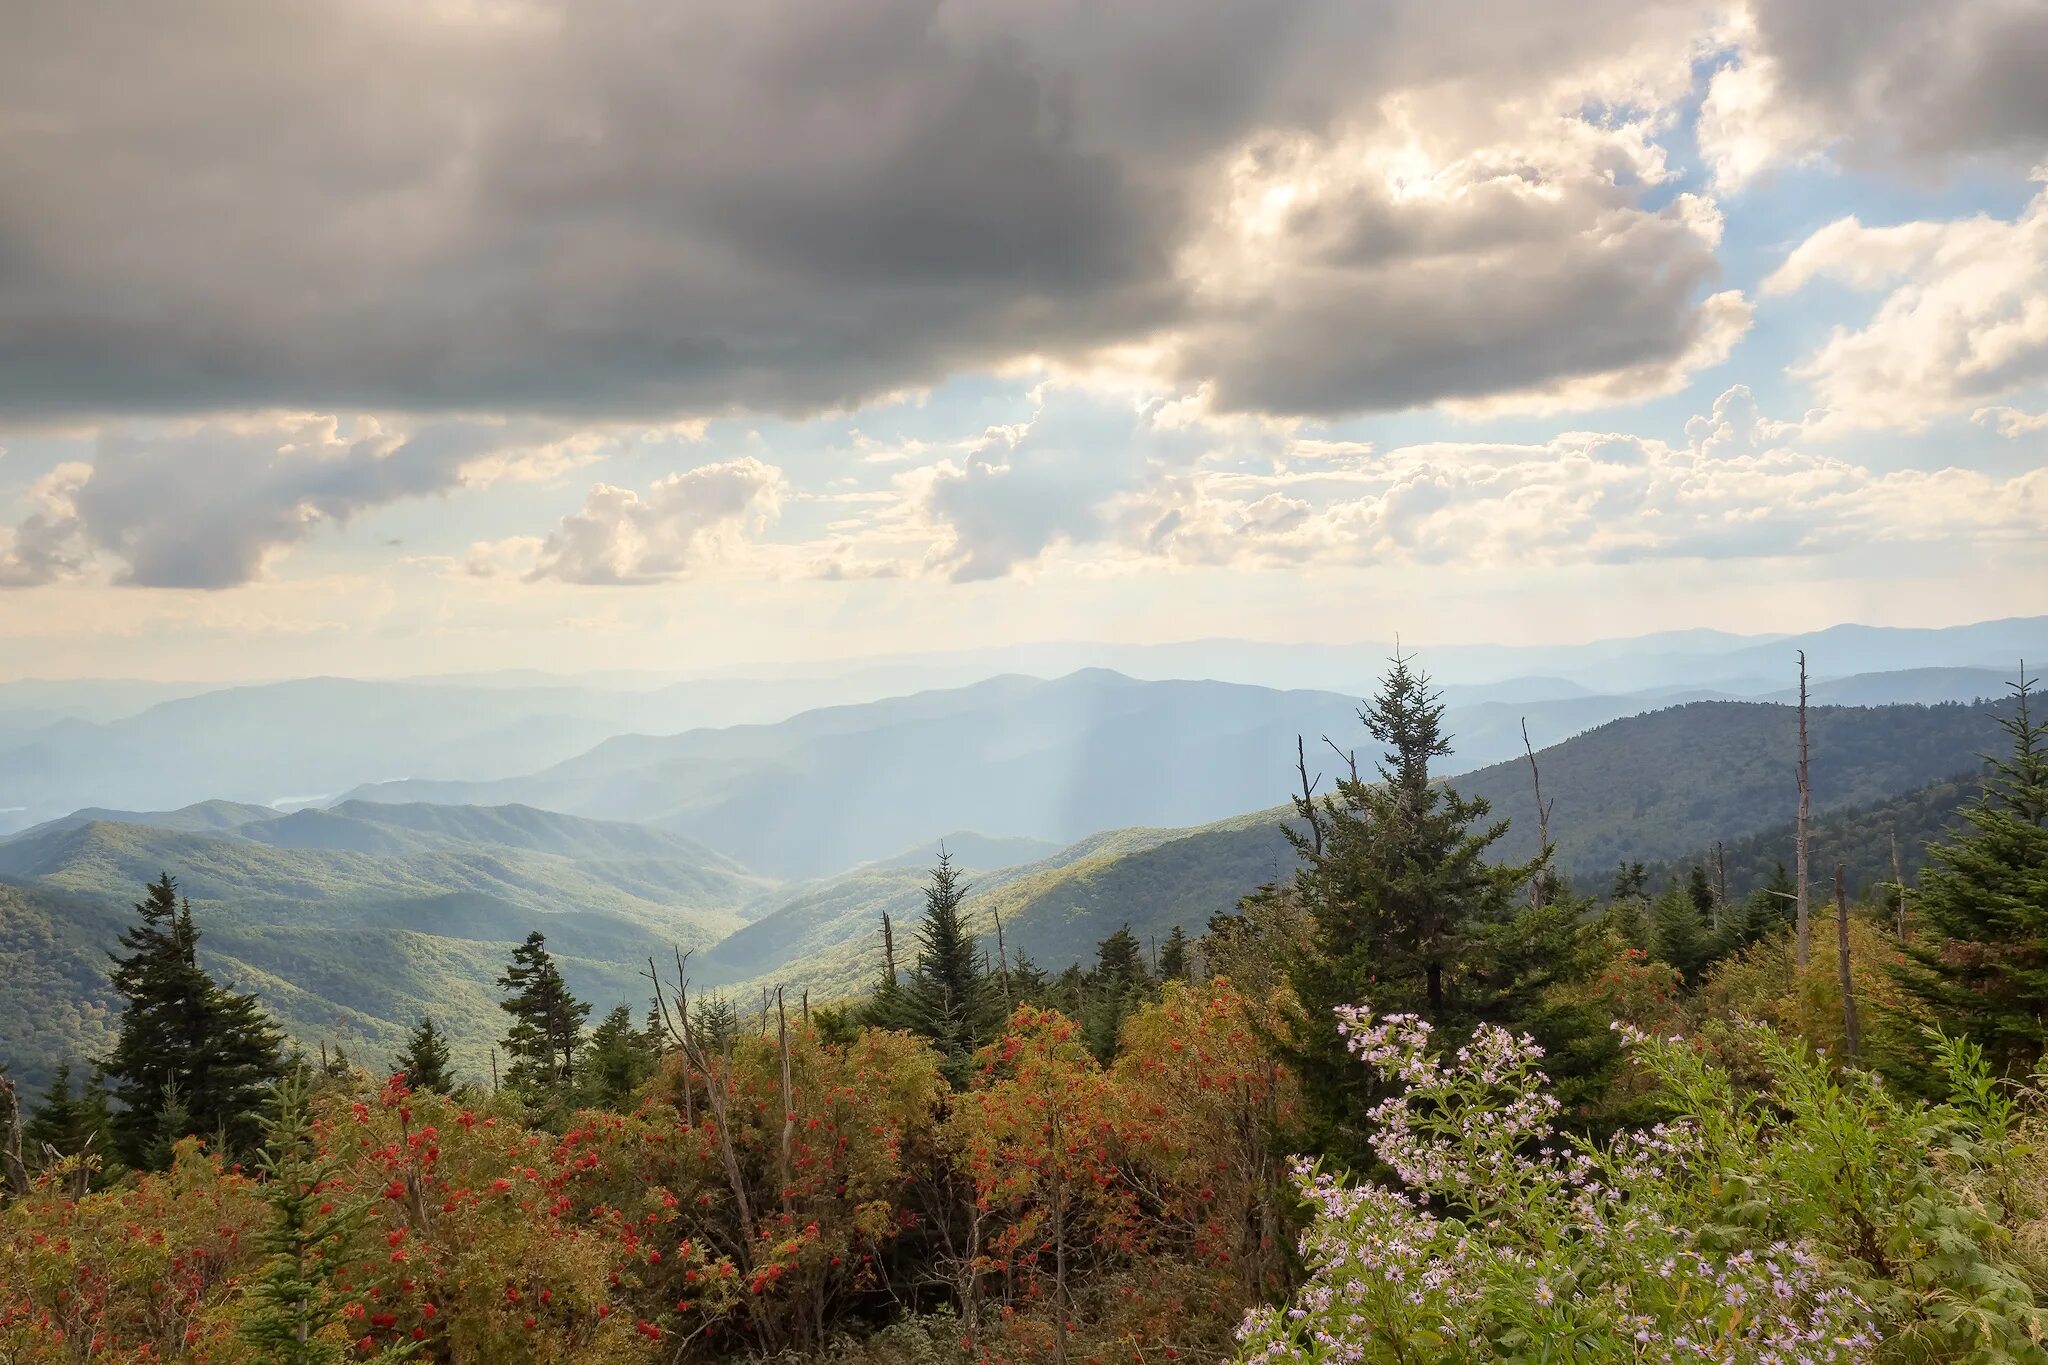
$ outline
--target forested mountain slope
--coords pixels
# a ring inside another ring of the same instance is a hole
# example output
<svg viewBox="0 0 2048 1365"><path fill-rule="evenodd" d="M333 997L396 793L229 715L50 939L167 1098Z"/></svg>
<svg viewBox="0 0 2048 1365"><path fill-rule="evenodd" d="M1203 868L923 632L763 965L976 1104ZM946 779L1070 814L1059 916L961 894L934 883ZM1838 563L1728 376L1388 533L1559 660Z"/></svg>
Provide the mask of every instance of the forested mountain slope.
<svg viewBox="0 0 2048 1365"><path fill-rule="evenodd" d="M1796 743L1796 713L1791 707L1703 701L1619 721L1538 752L1560 865L1587 889L1603 888L1620 858L1680 865L1719 839L1730 843L1730 879L1745 888L1765 876L1785 839L1777 828L1796 803L1790 744ZM1001 913L1009 945L1052 969L1090 957L1097 942L1126 922L1142 941L1166 935L1176 923L1192 934L1258 886L1290 875L1295 861L1279 826L1289 811L1281 807L1160 836L1155 830L1139 847L1104 846L984 881L967 900L973 922L993 949L993 915ZM1898 822L1902 844L1932 836L1974 781L1927 783L1976 770L1978 752L1995 747L1998 735L1990 705L1813 709L1810 718L1816 814L1815 861L1843 856L1867 879L1870 856L1889 857L1879 819ZM915 913L917 879L856 874L827 883L714 949L707 960L775 980L822 981L837 991L870 986L880 963L879 916ZM1448 779L1460 793L1485 795L1515 822L1500 846L1518 858L1534 854L1536 825L1525 759ZM732 954L730 947L748 941L768 946L787 941L792 951ZM1875 798L1886 804L1862 818L1843 809ZM1355 726L1348 733L1369 760L1370 740Z"/></svg>
<svg viewBox="0 0 2048 1365"><path fill-rule="evenodd" d="M1928 861L1928 845L1949 838L1958 827L1964 807L1978 795L1981 783L1975 773L1937 782L1883 800L1829 812L1815 819L1808 835L1812 872L1818 895L1830 895L1835 864L1844 863L1852 895L1862 896L1892 879L1891 845L1896 837L1901 872L1910 886ZM1796 824L1792 821L1727 843L1720 854L1731 899L1768 884L1780 867L1789 872L1796 864ZM1675 858L1648 869L1650 887L1687 875L1695 863L1714 869L1711 849Z"/></svg>
<svg viewBox="0 0 2048 1365"><path fill-rule="evenodd" d="M0 937L11 960L37 964L0 981L0 1035L21 1034L4 1056L30 1075L90 1039L105 986L106 953L144 883L169 870L196 906L209 966L262 992L266 1003L301 1040L337 1039L388 1051L424 1009L447 1021L464 1065L483 1068L487 1044L503 1030L492 984L513 944L541 928L585 999L638 1002L646 956L713 943L738 925L767 888L728 859L673 834L525 809L375 806L298 813L206 832L102 821L62 822L0 842L0 880L18 885L0 905ZM55 1003L70 1000L85 1014L38 1035L36 1018L70 1019Z"/></svg>
<svg viewBox="0 0 2048 1365"><path fill-rule="evenodd" d="M1721 840L1733 840L1783 823L1796 811L1796 707L1754 702L1697 702L1609 723L1537 753L1545 799L1554 803L1549 823L1562 867L1573 877L1606 875L1619 860L1682 856ZM1978 755L1999 748L1993 704L1815 708L1809 714L1813 808L1818 812L1879 800L1976 768ZM1511 760L1451 779L1461 794L1486 797L1514 825L1498 847L1504 857L1528 857L1537 849L1537 824L1528 762Z"/></svg>

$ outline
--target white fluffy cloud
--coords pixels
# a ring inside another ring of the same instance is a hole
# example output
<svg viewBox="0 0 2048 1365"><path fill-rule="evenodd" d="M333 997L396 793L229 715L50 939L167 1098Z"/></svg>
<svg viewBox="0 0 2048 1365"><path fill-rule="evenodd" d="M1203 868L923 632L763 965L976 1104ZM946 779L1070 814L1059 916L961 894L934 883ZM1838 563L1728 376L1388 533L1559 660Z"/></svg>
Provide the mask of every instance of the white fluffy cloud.
<svg viewBox="0 0 2048 1365"><path fill-rule="evenodd" d="M2048 468L2007 479L1959 468L1878 472L1839 457L1800 448L1812 434L1806 423L1765 417L1747 388L1735 385L1688 425L1684 444L1615 432L1566 432L1542 443L1429 442L1378 452L1368 447L1335 448L1276 434L1263 461L1239 458L1143 463L1122 483L1041 506L1038 498L1005 498L1008 465L948 476L978 496L969 507L928 497L923 506L936 539L929 567L964 577L996 577L1053 556L1091 565L1275 568L1455 563L1472 569L1614 563L1670 558L1731 559L1818 554L1847 543L2030 538L2048 515Z"/></svg>
<svg viewBox="0 0 2048 1365"><path fill-rule="evenodd" d="M1795 164L1830 154L1851 167L1939 173L1967 161L1992 161L2023 171L2048 153L2048 102L2041 98L2041 72L2048 67L2048 6L2028 0L1750 0L1738 9L1731 29L1737 56L1714 75L1700 115L1699 141L1721 187L1733 188L1774 167Z"/></svg>
<svg viewBox="0 0 2048 1365"><path fill-rule="evenodd" d="M1839 425L1921 427L1933 416L1971 408L2048 379L2048 191L2043 191L2011 222L1988 216L1870 228L1851 216L1825 226L1798 246L1765 284L1767 294L1790 294L1819 278L1863 291L1884 291L1871 321L1859 328L1840 328L1800 368Z"/></svg>
<svg viewBox="0 0 2048 1365"><path fill-rule="evenodd" d="M31 493L29 511L0 545L0 586L34 586L85 573L94 562L110 562L116 582L133 586L214 589L234 587L260 577L271 560L325 526L343 524L364 510L512 471L529 462L552 469L570 458L575 439L533 422L442 421L426 423L409 432L390 430L374 419L298 414L261 414L147 431L116 426L97 435L90 462L69 462L39 481Z"/></svg>
<svg viewBox="0 0 2048 1365"><path fill-rule="evenodd" d="M591 489L582 508L562 520L536 547L537 559L526 578L592 585L648 584L674 580L717 560L750 530L760 529L778 517L788 486L780 470L751 456L702 466L655 481L645 494L601 483ZM486 571L490 560L486 546L472 553L471 571Z"/></svg>

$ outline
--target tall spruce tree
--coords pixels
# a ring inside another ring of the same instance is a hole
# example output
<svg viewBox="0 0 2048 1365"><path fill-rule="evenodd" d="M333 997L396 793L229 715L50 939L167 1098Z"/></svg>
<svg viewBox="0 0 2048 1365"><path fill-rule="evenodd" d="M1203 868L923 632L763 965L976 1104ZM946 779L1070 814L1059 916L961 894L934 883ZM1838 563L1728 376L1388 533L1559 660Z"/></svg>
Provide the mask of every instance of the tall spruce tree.
<svg viewBox="0 0 2048 1365"><path fill-rule="evenodd" d="M1308 944L1288 964L1300 1015L1290 1049L1316 1126L1341 1148L1362 1142L1362 1114L1374 1101L1341 1037L1333 1011L1339 1004L1361 1004L1381 1013L1414 1012L1445 1031L1469 1028L1489 997L1473 947L1481 932L1515 913L1518 894L1541 863L1489 865L1485 854L1506 831L1507 821L1488 822L1491 806L1431 780L1430 763L1452 751L1442 728L1444 705L1409 657L1397 655L1360 720L1384 749L1374 780L1355 770L1342 774L1321 802L1296 798L1304 828L1287 829L1302 862L1296 889L1313 922Z"/></svg>
<svg viewBox="0 0 2048 1365"><path fill-rule="evenodd" d="M925 889L925 917L918 931L916 960L900 994L900 1026L929 1039L942 1056L942 1067L954 1084L965 1084L974 1051L995 1034L1000 1002L983 969L981 956L961 911L967 888L943 848Z"/></svg>
<svg viewBox="0 0 2048 1365"><path fill-rule="evenodd" d="M508 1085L538 1097L560 1097L574 1083L576 1055L591 1005L572 996L545 945L545 936L536 930L513 952L511 964L496 983L509 994L500 1007L513 1018L503 1044L512 1061L506 1078Z"/></svg>
<svg viewBox="0 0 2048 1365"><path fill-rule="evenodd" d="M1159 962L1159 973L1162 981L1188 979L1190 971L1189 941L1182 927L1176 923L1160 947Z"/></svg>
<svg viewBox="0 0 2048 1365"><path fill-rule="evenodd" d="M2048 722L2033 715L2034 682L2023 669L2014 684L2015 707L1998 721L2011 740L2008 754L1993 759L1980 796L1962 811L1968 829L1944 844L1933 846L1913 901L1921 928L1909 945L1902 983L1934 1009L1944 1026L1978 1041L1999 1067L2016 1074L2034 1065L2048 1045Z"/></svg>
<svg viewBox="0 0 2048 1365"><path fill-rule="evenodd" d="M446 1035L434 1023L430 1015L423 1013L419 1024L409 1037L404 1051L394 1060L393 1070L405 1074L407 1085L413 1090L436 1094L447 1094L453 1089L454 1081L450 1068L450 1050Z"/></svg>
<svg viewBox="0 0 2048 1365"><path fill-rule="evenodd" d="M1106 1063L1115 1056L1123 1024L1150 994L1151 980L1145 968L1138 940L1125 923L1099 944L1097 963L1086 982L1081 1015L1085 1042L1098 1059Z"/></svg>
<svg viewBox="0 0 2048 1365"><path fill-rule="evenodd" d="M623 1109L639 1086L652 1072L657 1059L652 1037L635 1028L631 1010L622 1004L610 1011L592 1031L582 1065L582 1082L588 1101L597 1107Z"/></svg>
<svg viewBox="0 0 2048 1365"><path fill-rule="evenodd" d="M126 1160L139 1165L163 1156L180 1136L225 1137L233 1151L248 1151L260 1133L260 1110L282 1067L281 1036L253 996L237 994L213 982L197 962L198 933L189 902L179 899L174 881L164 873L135 907L141 921L120 935L127 956L113 954L112 985L124 1000L119 1031L104 1066L122 1110L114 1118L115 1143Z"/></svg>
<svg viewBox="0 0 2048 1365"><path fill-rule="evenodd" d="M22 1130L31 1160L40 1155L45 1146L63 1155L76 1154L90 1132L90 1119L86 1099L73 1093L71 1065L67 1062L55 1067L51 1082Z"/></svg>

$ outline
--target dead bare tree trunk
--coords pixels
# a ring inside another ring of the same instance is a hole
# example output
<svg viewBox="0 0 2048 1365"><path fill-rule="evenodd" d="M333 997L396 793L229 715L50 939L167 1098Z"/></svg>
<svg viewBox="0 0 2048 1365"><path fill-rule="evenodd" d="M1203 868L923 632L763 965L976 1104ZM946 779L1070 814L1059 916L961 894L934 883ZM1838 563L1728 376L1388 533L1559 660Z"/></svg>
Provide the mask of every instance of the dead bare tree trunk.
<svg viewBox="0 0 2048 1365"><path fill-rule="evenodd" d="M889 916L885 911L882 916L882 927L885 955L885 968L887 984L894 989L898 984L898 978L893 937L893 927Z"/></svg>
<svg viewBox="0 0 2048 1365"><path fill-rule="evenodd" d="M22 1156L23 1126L18 1094L13 1082L5 1076L0 1076L0 1125L4 1125L4 1131L0 1131L0 1168L4 1168L7 1188L17 1196L27 1196L31 1187L28 1171Z"/></svg>
<svg viewBox="0 0 2048 1365"><path fill-rule="evenodd" d="M1715 879L1714 890L1714 910L1713 927L1718 933L1728 907L1727 877L1725 863L1725 844L1717 839L1714 846Z"/></svg>
<svg viewBox="0 0 2048 1365"><path fill-rule="evenodd" d="M1860 1020L1853 989L1851 970L1846 866L1838 862L1835 870L1836 929L1839 983L1842 995L1847 1057L1851 1064L1860 1064L1861 1046Z"/></svg>
<svg viewBox="0 0 2048 1365"><path fill-rule="evenodd" d="M1531 907L1540 911L1545 902L1549 875L1547 861L1551 851L1549 828L1550 805L1545 803L1541 793L1540 772L1528 734L1525 716L1520 723L1528 762L1531 769L1539 831L1539 850L1546 864L1538 870L1531 883Z"/></svg>
<svg viewBox="0 0 2048 1365"><path fill-rule="evenodd" d="M1014 1008L1011 997L1004 930L999 910L995 910L993 914L996 933L1000 974L1000 982L1006 1018Z"/></svg>
<svg viewBox="0 0 2048 1365"><path fill-rule="evenodd" d="M493 1095L497 1094L500 1088L499 1075L497 1059L497 1050L494 1045L490 1050L490 1064Z"/></svg>
<svg viewBox="0 0 2048 1365"><path fill-rule="evenodd" d="M1293 800L1296 809L1309 826L1309 837L1314 854L1320 856L1323 846L1323 833L1320 818L1314 803L1314 782L1307 772L1305 760L1305 745L1302 736L1297 734L1297 767L1302 789L1301 795Z"/></svg>
<svg viewBox="0 0 2048 1365"><path fill-rule="evenodd" d="M1810 800L1808 733L1807 717L1808 689L1805 651L1799 651L1798 754L1797 770L1799 798L1796 828L1795 963L1801 969L1809 964L1811 950L1811 925L1809 899L1809 834Z"/></svg>
<svg viewBox="0 0 2048 1365"><path fill-rule="evenodd" d="M756 1231L751 1204L733 1143L729 1112L733 1037L725 1038L720 1065L715 1068L688 1021L686 955L675 949L680 1023L671 1022L661 1001L659 975L650 970L656 986L658 1011L665 1026L684 1051L686 1071L693 1068L705 1077L706 1099L711 1111L722 1163L740 1225L741 1239L736 1258L743 1272L751 1273Z"/></svg>
<svg viewBox="0 0 2048 1365"><path fill-rule="evenodd" d="M776 987L775 995L780 1061L780 1082L783 1117L779 1149L778 1182L779 1197L785 1220L791 1215L791 1165L796 1116L794 1106L791 1057L782 987Z"/></svg>
<svg viewBox="0 0 2048 1365"><path fill-rule="evenodd" d="M1906 938L1907 926L1907 893L1904 881L1895 830L1889 832L1890 851L1893 874L1893 885L1896 898L1895 921L1896 936L1902 941Z"/></svg>

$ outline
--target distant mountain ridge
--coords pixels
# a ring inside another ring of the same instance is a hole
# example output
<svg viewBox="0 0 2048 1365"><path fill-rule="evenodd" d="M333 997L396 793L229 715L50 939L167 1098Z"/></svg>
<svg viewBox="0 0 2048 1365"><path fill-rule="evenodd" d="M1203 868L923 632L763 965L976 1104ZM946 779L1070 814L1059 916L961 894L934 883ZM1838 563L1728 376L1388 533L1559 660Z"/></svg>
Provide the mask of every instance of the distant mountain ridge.
<svg viewBox="0 0 2048 1365"><path fill-rule="evenodd" d="M967 686L1005 674L1057 679L1084 669L1108 669L1140 681L1202 680L1285 693L1363 694L1373 689L1390 644L1284 644L1225 639L1147 645L1056 643L702 673L560 676L524 671L387 679L309 678L227 686L106 680L0 682L0 831L21 828L85 807L164 811L211 798L258 804L322 804L370 784L404 780L465 783L530 776L624 735L671 736L688 730L774 723L811 711ZM1807 648L1817 681L1934 668L2009 669L2018 657L2048 657L2048 615L1935 629L1840 626L1804 634L1748 636L1689 630L1555 647L1420 643L1420 654L1456 708L1490 702L1515 707L1597 697L1619 698L1608 719L1669 698L1770 695L1787 685L1794 649ZM1468 762L1477 765L1507 754L1480 751L1476 728L1467 725ZM1841 700L1936 700L1934 695L1885 693ZM515 798L471 794L442 798L467 805ZM1166 818L1163 812L1131 811L1125 820Z"/></svg>

